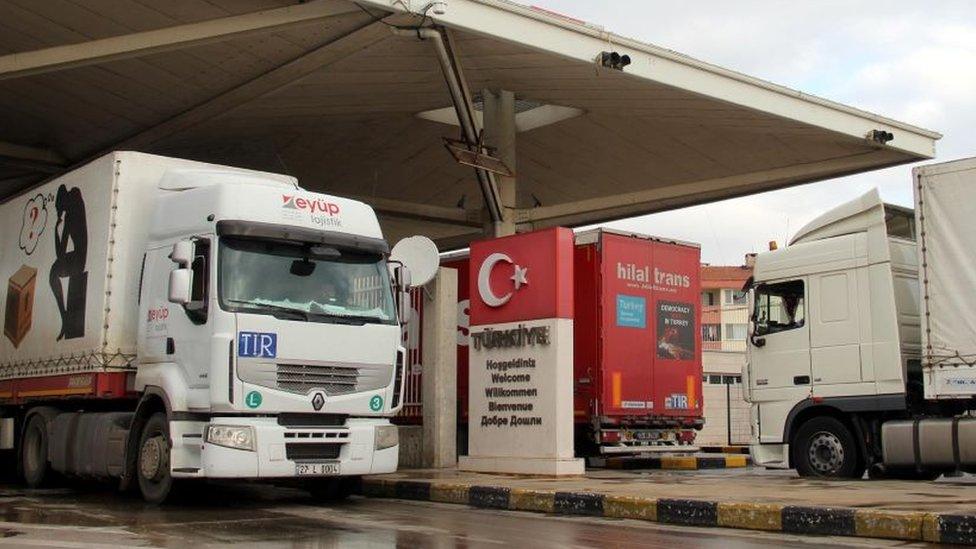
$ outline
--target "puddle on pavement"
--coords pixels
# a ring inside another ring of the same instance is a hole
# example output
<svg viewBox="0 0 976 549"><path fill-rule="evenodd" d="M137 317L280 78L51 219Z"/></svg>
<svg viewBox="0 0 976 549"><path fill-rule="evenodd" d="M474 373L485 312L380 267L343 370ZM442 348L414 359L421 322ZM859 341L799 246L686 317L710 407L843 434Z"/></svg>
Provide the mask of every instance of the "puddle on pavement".
<svg viewBox="0 0 976 549"><path fill-rule="evenodd" d="M279 496L270 500L251 493L247 488L225 490L221 487L200 486L181 497L172 505L156 506L145 503L134 494L124 494L109 490L7 490L0 487L0 522L32 524L54 524L82 527L164 525L170 523L184 524L224 519L229 511L241 520L273 519L281 515L263 509L275 505L309 500L309 496L303 492L282 490L274 492Z"/></svg>

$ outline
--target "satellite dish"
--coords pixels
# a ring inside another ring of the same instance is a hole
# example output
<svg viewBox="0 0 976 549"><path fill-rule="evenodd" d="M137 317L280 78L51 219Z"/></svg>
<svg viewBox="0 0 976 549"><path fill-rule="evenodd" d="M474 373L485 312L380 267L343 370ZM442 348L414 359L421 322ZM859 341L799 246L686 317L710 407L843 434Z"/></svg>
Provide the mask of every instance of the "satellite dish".
<svg viewBox="0 0 976 549"><path fill-rule="evenodd" d="M401 240L393 247L390 257L391 261L401 262L410 272L412 288L421 286L429 282L435 277L440 262L439 253L436 246L432 240L423 236L412 236Z"/></svg>

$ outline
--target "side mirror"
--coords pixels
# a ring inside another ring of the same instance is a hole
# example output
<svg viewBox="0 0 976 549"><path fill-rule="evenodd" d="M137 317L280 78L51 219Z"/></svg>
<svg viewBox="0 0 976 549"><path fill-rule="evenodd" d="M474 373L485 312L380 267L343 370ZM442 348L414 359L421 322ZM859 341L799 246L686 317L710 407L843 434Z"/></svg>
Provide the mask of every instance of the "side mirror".
<svg viewBox="0 0 976 549"><path fill-rule="evenodd" d="M406 324L411 320L412 314L412 310L410 300L410 292L412 275L409 269L403 265L399 265L394 268L394 283L397 293L398 316L400 320L401 324Z"/></svg>
<svg viewBox="0 0 976 549"><path fill-rule="evenodd" d="M170 272L168 287L168 298L170 302L185 305L190 302L191 294L192 271L188 268L180 268Z"/></svg>
<svg viewBox="0 0 976 549"><path fill-rule="evenodd" d="M190 240L182 240L175 243L169 258L180 267L188 267L193 260L195 248L194 243Z"/></svg>

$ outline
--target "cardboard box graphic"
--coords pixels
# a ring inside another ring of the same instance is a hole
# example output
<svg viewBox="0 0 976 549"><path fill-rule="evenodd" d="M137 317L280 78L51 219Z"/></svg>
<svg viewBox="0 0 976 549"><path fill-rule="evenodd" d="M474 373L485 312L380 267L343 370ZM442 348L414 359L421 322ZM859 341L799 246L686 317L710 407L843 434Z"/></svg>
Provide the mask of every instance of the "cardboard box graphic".
<svg viewBox="0 0 976 549"><path fill-rule="evenodd" d="M4 327L4 333L17 348L30 329L32 324L32 316L37 270L24 264L8 281Z"/></svg>

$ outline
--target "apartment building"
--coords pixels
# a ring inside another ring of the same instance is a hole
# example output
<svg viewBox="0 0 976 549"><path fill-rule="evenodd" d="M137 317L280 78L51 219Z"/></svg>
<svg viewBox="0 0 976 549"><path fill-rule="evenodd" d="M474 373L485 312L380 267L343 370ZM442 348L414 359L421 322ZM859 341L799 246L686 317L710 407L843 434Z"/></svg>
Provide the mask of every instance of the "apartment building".
<svg viewBox="0 0 976 549"><path fill-rule="evenodd" d="M748 311L747 294L741 290L751 275L754 255L746 255L746 263L738 266L722 266L702 265L701 272L702 296L702 309L703 389L705 425L696 440L701 445L747 444L750 436L749 428L748 406L743 399L741 371L745 363L746 341L748 330Z"/></svg>

